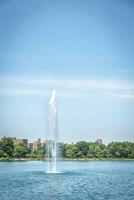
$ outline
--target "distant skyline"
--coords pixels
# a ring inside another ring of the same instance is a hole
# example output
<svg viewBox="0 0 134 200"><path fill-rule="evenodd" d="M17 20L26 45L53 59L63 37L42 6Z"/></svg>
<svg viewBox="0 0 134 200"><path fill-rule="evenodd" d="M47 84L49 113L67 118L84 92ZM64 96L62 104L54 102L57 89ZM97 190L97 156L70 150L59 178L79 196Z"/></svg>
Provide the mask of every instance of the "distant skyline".
<svg viewBox="0 0 134 200"><path fill-rule="evenodd" d="M28 138L30 142L37 138L45 138L48 131L48 106L51 93L53 89L57 89L58 109L58 116L60 141L67 142L75 142L81 140L95 141L98 137L102 139L105 144L111 141L122 141L126 140L134 142L134 58L133 54L134 50L134 2L130 0L115 0L111 1L101 0L71 0L65 1L59 0L55 1L35 0L26 1L8 0L6 1L0 1L0 135L5 135L13 137Z"/></svg>

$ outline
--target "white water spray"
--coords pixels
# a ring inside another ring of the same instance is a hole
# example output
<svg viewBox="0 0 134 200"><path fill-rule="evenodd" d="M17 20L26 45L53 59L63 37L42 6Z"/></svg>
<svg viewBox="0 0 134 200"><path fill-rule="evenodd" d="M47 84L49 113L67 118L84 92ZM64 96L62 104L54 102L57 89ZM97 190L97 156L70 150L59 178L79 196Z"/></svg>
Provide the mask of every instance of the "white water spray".
<svg viewBox="0 0 134 200"><path fill-rule="evenodd" d="M49 105L49 131L47 143L47 173L56 173L58 172L57 165L57 160L58 144L58 139L57 122L57 109L56 94L56 90L53 90L52 94L50 98Z"/></svg>

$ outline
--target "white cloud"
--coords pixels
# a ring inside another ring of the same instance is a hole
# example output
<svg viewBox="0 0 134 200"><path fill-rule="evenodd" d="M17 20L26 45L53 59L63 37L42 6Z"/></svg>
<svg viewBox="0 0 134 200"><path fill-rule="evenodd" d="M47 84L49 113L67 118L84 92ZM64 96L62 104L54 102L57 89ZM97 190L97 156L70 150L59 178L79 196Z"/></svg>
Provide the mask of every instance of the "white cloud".
<svg viewBox="0 0 134 200"><path fill-rule="evenodd" d="M37 78L29 77L7 76L3 76L1 77L0 78L0 95L3 96L9 96L13 95L17 96L22 95L49 95L51 91L55 88L61 96L76 97L89 94L91 95L96 94L107 95L111 94L116 97L126 99L134 99L134 82L126 82L111 80L101 80L83 79L73 78L75 79L71 79L63 78L65 79L53 78Z"/></svg>
<svg viewBox="0 0 134 200"><path fill-rule="evenodd" d="M132 94L118 93L120 94L112 94L113 96L123 99L129 99L134 100L134 93Z"/></svg>

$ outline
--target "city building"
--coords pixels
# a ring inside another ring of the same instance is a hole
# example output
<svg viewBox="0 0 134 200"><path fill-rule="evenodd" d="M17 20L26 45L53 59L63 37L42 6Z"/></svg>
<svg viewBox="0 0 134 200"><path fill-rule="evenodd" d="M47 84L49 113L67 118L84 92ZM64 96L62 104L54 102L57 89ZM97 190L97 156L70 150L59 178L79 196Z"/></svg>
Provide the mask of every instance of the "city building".
<svg viewBox="0 0 134 200"><path fill-rule="evenodd" d="M13 139L14 145L18 144L22 144L26 146L28 146L28 139L18 139L15 137L11 137L12 141ZM0 141L3 140L4 137L7 137L5 136L0 136Z"/></svg>
<svg viewBox="0 0 134 200"><path fill-rule="evenodd" d="M38 150L41 146L41 139L40 138L36 140L33 144L33 150Z"/></svg>
<svg viewBox="0 0 134 200"><path fill-rule="evenodd" d="M38 139L33 143L29 143L28 146L30 149L37 150L41 147L43 147L46 143L46 141L41 142L41 139L40 138Z"/></svg>
<svg viewBox="0 0 134 200"><path fill-rule="evenodd" d="M30 149L33 149L33 143L29 143L28 146Z"/></svg>
<svg viewBox="0 0 134 200"><path fill-rule="evenodd" d="M15 145L20 144L24 145L28 147L28 139L21 139L13 138L13 141Z"/></svg>
<svg viewBox="0 0 134 200"><path fill-rule="evenodd" d="M98 139L100 138L96 139L95 143L96 142L102 144L102 139Z"/></svg>
<svg viewBox="0 0 134 200"><path fill-rule="evenodd" d="M28 139L22 139L14 137L9 137L13 140L15 146L16 145L21 144L26 146L33 150L38 150L39 148L44 146L47 142L47 140L44 140L42 143L40 138L38 138L35 142L31 143L28 143ZM0 141L3 140L4 137L8 137L6 136L0 136Z"/></svg>

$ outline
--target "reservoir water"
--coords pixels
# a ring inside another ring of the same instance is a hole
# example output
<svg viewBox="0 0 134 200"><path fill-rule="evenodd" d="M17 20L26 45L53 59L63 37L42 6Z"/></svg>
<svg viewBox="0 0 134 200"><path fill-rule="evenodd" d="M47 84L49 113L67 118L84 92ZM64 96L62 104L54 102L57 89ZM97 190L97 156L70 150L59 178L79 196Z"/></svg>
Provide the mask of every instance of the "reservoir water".
<svg viewBox="0 0 134 200"><path fill-rule="evenodd" d="M47 163L42 161L29 161L25 162L0 162L0 200L134 200L134 161L87 161L89 162L81 161L67 161L59 162L60 168L62 173L52 174L44 173Z"/></svg>

